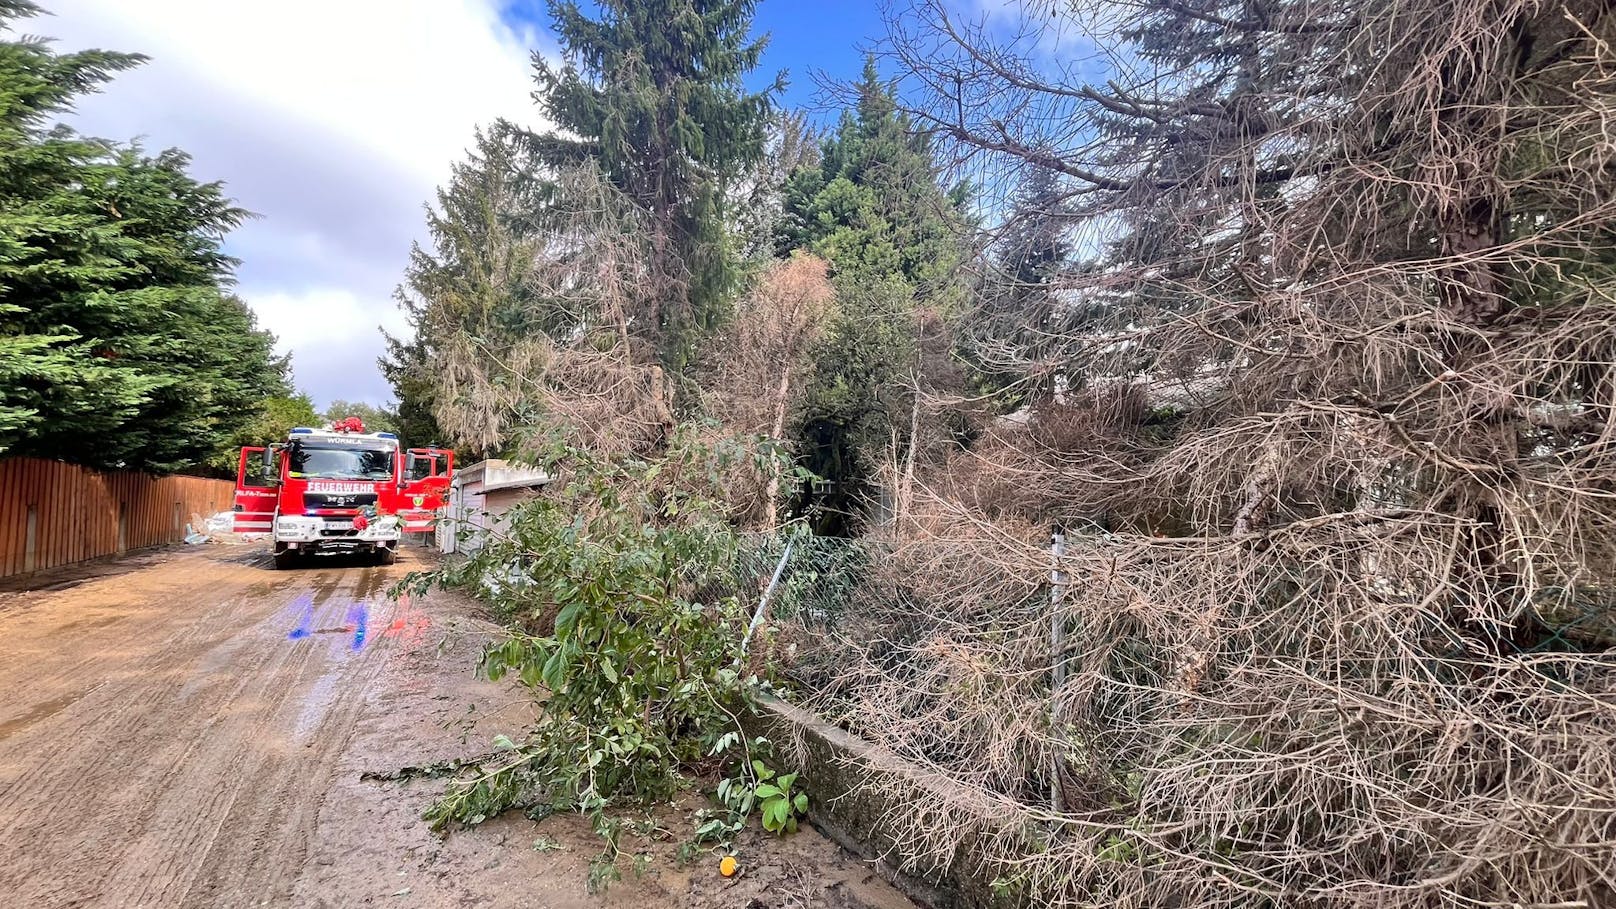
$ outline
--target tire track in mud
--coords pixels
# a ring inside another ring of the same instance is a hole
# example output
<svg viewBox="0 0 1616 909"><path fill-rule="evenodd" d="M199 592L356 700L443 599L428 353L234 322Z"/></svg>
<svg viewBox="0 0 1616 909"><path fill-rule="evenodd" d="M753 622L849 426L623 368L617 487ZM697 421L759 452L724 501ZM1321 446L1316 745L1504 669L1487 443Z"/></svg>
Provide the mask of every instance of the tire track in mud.
<svg viewBox="0 0 1616 909"><path fill-rule="evenodd" d="M286 760L277 727L286 707L317 660L314 647L289 647L275 638L278 627L259 627L224 644L225 661L238 668L239 683L222 697L205 732L175 766L177 771L155 786L159 790L205 793L201 810L183 800L167 799L157 804L157 814L141 824L142 835L128 846L102 892L115 905L179 905L208 868L231 864L229 855L244 846L249 855L262 851L256 824L232 830L230 838L219 838L243 795L258 810L252 820L274 819L285 801L260 799L277 759ZM341 592L329 574L316 578L314 599L324 602ZM185 832L177 841L169 839L175 829ZM245 712L249 721L231 721ZM205 891L217 889L203 881ZM152 856L162 856L153 868Z"/></svg>
<svg viewBox="0 0 1616 909"><path fill-rule="evenodd" d="M300 675L318 677L295 698L288 688L273 721L279 746L258 762L253 783L220 819L220 828L233 831L231 837L216 841L192 891L181 906L217 906L219 894L260 893L273 904L288 904L296 877L286 871L303 867L315 829L315 822L366 701L368 690L384 667L386 652L361 638L344 635L332 635L323 645L307 648ZM326 611L328 627L340 616L345 621L356 604L373 613L381 606L373 601L378 569L366 568L359 576L353 590L330 597ZM315 723L309 720L311 706L319 717ZM351 641L360 641L357 651Z"/></svg>
<svg viewBox="0 0 1616 909"><path fill-rule="evenodd" d="M385 648L369 646L361 629L372 612L382 611L380 590L392 576L388 569L359 567L277 573L266 583L264 567L193 556L173 560L159 578L105 579L41 599L23 614L37 627L22 636L15 659L0 619L0 685L34 700L18 706L0 745L0 894L12 894L11 905L216 906L248 893L273 905L285 904L308 846L322 800L385 656ZM34 638L73 623L73 613L122 606L123 615L75 644L85 653L51 653ZM310 614L316 633L292 638L302 611ZM85 688L99 666L102 679Z"/></svg>
<svg viewBox="0 0 1616 909"><path fill-rule="evenodd" d="M69 592L0 595L0 625L6 632L0 655L27 666L20 679L27 687L0 701L0 750L10 733L40 720L37 703L24 695L39 691L63 691L60 701L64 707L110 680L127 662L143 660L147 651L163 647L175 638L196 633L194 627L177 627L184 616L174 615L173 604L197 597L197 590L209 590L222 581L229 590L228 573L240 566L200 560L183 572L140 571L128 576L98 579L71 585ZM6 601L21 601L28 610L5 609ZM0 663L0 685L12 679ZM278 585L259 582L265 595ZM195 616L199 624L207 618Z"/></svg>
<svg viewBox="0 0 1616 909"><path fill-rule="evenodd" d="M24 697L65 688L80 688L67 707L51 714L46 722L24 725L25 735L14 730L10 741L0 743L0 820L0 842L11 841L25 815L21 810L23 803L54 799L71 790L85 778L74 775L87 769L78 759L82 753L95 753L126 738L131 730L144 726L152 700L162 695L173 667L165 668L162 657L186 640L194 640L207 627L212 610L206 613L174 616L158 639L139 613L128 615L129 634L118 630L122 640L112 640L107 636L69 641L54 660L36 653L28 657L8 657L6 663L19 671L0 674L0 684ZM108 591L91 604L123 595L115 591ZM16 777L11 774L13 767L25 768Z"/></svg>
<svg viewBox="0 0 1616 909"><path fill-rule="evenodd" d="M147 648L126 648L107 655L122 662L105 697L82 703L64 723L34 730L41 744L57 743L55 753L25 752L19 757L34 768L13 790L22 803L14 806L0 799L0 816L35 817L41 805L83 808L107 834L100 843L72 842L50 824L29 831L31 840L49 842L44 851L56 869L73 869L77 872L61 882L34 878L22 882L22 895L70 905L99 891L100 880L110 869L107 852L134 838L150 825L155 793L166 793L169 775L187 759L193 743L209 733L207 720L217 712L210 696L230 676L216 672L187 677L197 669L189 655L212 652L227 635L227 605L238 593L239 584L220 590L204 565L193 580L220 599L212 606L175 615L167 634ZM161 590L185 602L182 590ZM185 793L185 801L194 802L195 794Z"/></svg>

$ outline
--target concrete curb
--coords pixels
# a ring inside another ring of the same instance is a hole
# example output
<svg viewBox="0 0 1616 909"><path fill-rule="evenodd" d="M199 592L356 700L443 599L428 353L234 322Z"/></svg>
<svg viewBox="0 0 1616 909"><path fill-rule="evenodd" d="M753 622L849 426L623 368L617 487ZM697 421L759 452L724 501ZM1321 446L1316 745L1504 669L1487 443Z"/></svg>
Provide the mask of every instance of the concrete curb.
<svg viewBox="0 0 1616 909"><path fill-rule="evenodd" d="M878 873L910 898L933 909L1005 909L1014 902L996 894L991 884L995 876L984 862L986 831L966 831L947 865L927 867L902 854L902 833L894 819L902 816L902 806L892 804L894 789L912 788L930 804L956 804L965 800L944 781L930 778L908 765L896 766L896 757L803 709L776 699L762 701L748 720L748 734L766 736L788 768L800 771L811 800L808 817L816 828L843 847L873 863Z"/></svg>

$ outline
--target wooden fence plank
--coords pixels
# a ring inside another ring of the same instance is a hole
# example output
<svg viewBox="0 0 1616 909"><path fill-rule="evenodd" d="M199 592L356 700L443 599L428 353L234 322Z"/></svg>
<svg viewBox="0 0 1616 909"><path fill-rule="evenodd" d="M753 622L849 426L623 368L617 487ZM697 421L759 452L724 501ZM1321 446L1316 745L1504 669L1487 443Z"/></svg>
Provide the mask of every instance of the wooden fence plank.
<svg viewBox="0 0 1616 909"><path fill-rule="evenodd" d="M12 572L12 545L10 528L11 518L17 509L15 489L21 484L17 476L21 467L11 462L0 462L0 577Z"/></svg>
<svg viewBox="0 0 1616 909"><path fill-rule="evenodd" d="M0 515L0 523L4 523L7 539L8 573L16 573L22 570L26 512L28 503L26 493L31 467L30 463L22 463L15 466L15 474L13 478L11 507L7 514Z"/></svg>
<svg viewBox="0 0 1616 909"><path fill-rule="evenodd" d="M11 571L11 543L8 517L14 513L15 509L13 488L17 485L17 470L10 462L0 462L0 577Z"/></svg>
<svg viewBox="0 0 1616 909"><path fill-rule="evenodd" d="M13 472L11 487L11 507L7 514L0 515L0 523L4 523L7 542L8 572L15 573L22 570L23 549L24 543L22 536L25 525L27 503L25 494L29 468L28 464L18 464Z"/></svg>
<svg viewBox="0 0 1616 909"><path fill-rule="evenodd" d="M13 480L12 508L9 513L0 517L6 526L8 561L8 571L14 573L22 570L25 522L27 505L26 488L29 477L30 465L22 464L16 466L16 475Z"/></svg>
<svg viewBox="0 0 1616 909"><path fill-rule="evenodd" d="M63 522L64 498L71 485L69 474L62 468L66 465L52 464L51 469L50 492L41 506L42 514L48 514L50 525L48 530L43 526L44 520L42 516L39 537L40 555L36 562L52 567L65 562L64 548L69 537Z"/></svg>
<svg viewBox="0 0 1616 909"><path fill-rule="evenodd" d="M42 466L41 476L37 484L37 491L33 501L34 509L34 551L32 566L35 571L54 566L55 544L58 537L54 511L55 499L60 487L58 464L47 463Z"/></svg>
<svg viewBox="0 0 1616 909"><path fill-rule="evenodd" d="M71 564L89 558L92 551L87 538L88 517L86 513L85 502L92 495L93 483L81 482L75 477L68 495L68 516L65 523L66 540L63 554L64 564Z"/></svg>
<svg viewBox="0 0 1616 909"><path fill-rule="evenodd" d="M37 561L42 566L47 563L52 567L64 563L65 557L62 551L68 539L68 532L62 521L62 500L72 483L72 473L62 465L53 463L50 468L50 480L47 492L40 503L41 527L39 536L40 556ZM48 532L43 525L47 517L50 524Z"/></svg>

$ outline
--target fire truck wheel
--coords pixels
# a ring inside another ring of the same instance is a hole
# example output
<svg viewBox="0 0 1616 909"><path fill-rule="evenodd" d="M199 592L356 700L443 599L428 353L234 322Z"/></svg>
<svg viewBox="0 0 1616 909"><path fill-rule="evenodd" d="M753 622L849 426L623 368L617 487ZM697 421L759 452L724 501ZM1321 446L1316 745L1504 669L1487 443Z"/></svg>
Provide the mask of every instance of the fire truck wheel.
<svg viewBox="0 0 1616 909"><path fill-rule="evenodd" d="M274 567L278 570L286 570L295 567L299 561L298 553L292 550L284 550L274 554Z"/></svg>
<svg viewBox="0 0 1616 909"><path fill-rule="evenodd" d="M376 561L378 565L391 565L395 563L397 559L396 549L389 547L378 547L376 554Z"/></svg>

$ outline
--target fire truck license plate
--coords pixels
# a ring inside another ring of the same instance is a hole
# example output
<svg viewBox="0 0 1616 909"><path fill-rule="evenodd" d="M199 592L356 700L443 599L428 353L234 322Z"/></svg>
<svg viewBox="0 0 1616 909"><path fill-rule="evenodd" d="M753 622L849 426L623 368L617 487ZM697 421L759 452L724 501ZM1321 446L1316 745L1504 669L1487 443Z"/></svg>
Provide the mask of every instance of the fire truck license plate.
<svg viewBox="0 0 1616 909"><path fill-rule="evenodd" d="M325 522L325 528L329 530L350 530L354 527L352 520L344 521L329 520Z"/></svg>

